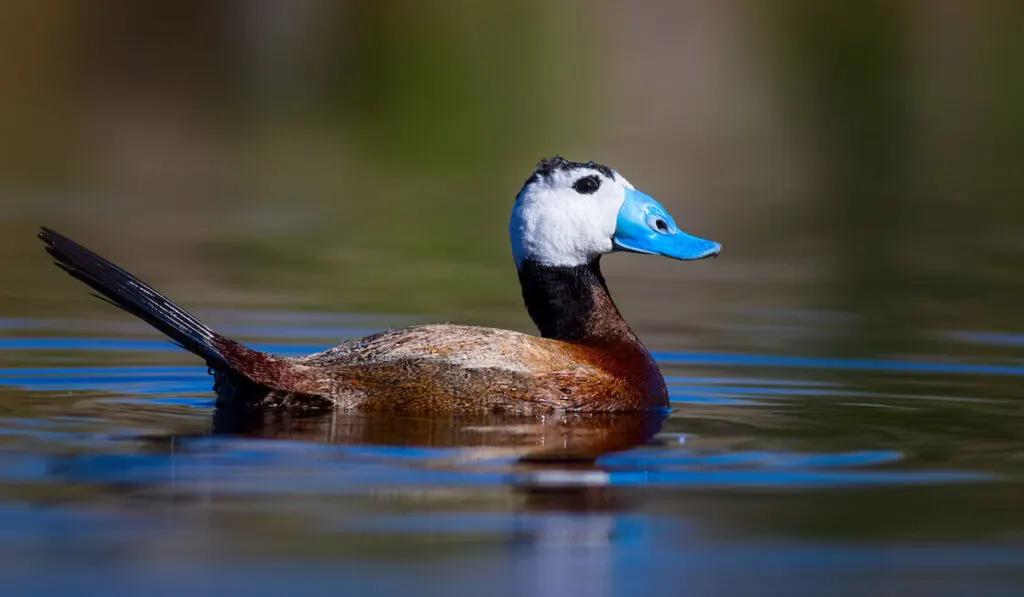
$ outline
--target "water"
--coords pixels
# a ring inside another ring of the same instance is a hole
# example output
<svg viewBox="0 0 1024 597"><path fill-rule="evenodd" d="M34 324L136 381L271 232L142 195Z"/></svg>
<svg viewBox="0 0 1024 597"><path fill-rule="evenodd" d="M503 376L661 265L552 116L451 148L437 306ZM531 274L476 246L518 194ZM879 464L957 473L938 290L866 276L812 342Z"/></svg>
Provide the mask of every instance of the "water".
<svg viewBox="0 0 1024 597"><path fill-rule="evenodd" d="M431 417L340 413L244 416L216 410L206 370L189 356L130 321L12 319L0 321L0 567L8 594L273 594L301 587L303 594L570 595L822 595L1017 595L1024 584L1024 514L1019 507L1024 449L1018 394L1024 363L1011 355L1019 336L948 331L931 335L957 357L830 358L771 354L655 350L671 391L673 411L663 415L553 416L540 420L493 416ZM300 355L389 323L386 318L322 317L317 325L298 325L298 314L237 311L224 331L278 353Z"/></svg>

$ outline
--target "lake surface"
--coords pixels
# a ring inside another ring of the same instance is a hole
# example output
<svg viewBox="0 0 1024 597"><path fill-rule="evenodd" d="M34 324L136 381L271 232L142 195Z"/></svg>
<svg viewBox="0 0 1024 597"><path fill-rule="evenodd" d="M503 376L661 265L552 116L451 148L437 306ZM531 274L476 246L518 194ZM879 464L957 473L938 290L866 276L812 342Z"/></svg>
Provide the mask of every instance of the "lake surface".
<svg viewBox="0 0 1024 597"><path fill-rule="evenodd" d="M207 371L197 361L127 317L110 319L3 319L0 323L0 562L6 595L79 594L132 595L212 594L493 595L1019 595L1024 585L1024 509L1020 508L1024 454L1021 401L1024 336L947 330L930 335L945 356L846 358L764 353L653 349L664 370L675 410L662 416L552 416L539 421L497 417L443 418L349 414L240 416L215 409ZM299 355L405 320L385 317L237 311L202 315L230 335L281 354Z"/></svg>

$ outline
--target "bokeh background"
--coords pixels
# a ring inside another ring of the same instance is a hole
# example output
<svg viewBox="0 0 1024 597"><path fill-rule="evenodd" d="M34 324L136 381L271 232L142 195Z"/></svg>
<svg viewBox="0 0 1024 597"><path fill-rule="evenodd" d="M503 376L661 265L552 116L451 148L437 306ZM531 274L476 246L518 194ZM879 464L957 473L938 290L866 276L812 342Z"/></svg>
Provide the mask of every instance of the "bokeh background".
<svg viewBox="0 0 1024 597"><path fill-rule="evenodd" d="M650 345L837 353L914 352L941 330L1020 330L1022 323L1024 172L1024 6L1008 1L845 2L779 1L600 2L537 0L510 3L304 0L123 2L5 1L0 11L0 311L25 316L118 317L53 270L32 235L40 223L55 228L108 256L191 308L390 313L528 329L506 236L512 199L538 158L555 154L610 164L669 207L685 230L723 242L725 254L713 262L683 264L630 255L608 257L604 265L616 300Z"/></svg>
<svg viewBox="0 0 1024 597"><path fill-rule="evenodd" d="M1010 0L656 0L379 1L333 0L4 0L0 8L0 569L4 595L338 594L535 595L825 595L1019 595L1024 584L1024 449L1020 381L1024 371L1024 3ZM555 154L609 164L668 207L684 230L725 244L720 258L691 264L622 253L603 260L616 303L660 362L675 411L655 428L643 417L520 420L374 416L347 412L238 418L217 409L202 365L53 267L34 233L46 224L134 272L227 335L281 354L302 354L387 326L442 320L534 330L522 305L506 229L514 198L539 158ZM515 455L608 440L610 448L592 467L523 465Z"/></svg>

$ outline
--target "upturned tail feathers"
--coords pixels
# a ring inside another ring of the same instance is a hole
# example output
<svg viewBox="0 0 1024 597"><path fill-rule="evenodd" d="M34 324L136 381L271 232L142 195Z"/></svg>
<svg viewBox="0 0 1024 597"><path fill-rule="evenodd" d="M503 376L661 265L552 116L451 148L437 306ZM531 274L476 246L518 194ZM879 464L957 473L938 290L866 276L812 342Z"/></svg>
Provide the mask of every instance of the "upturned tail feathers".
<svg viewBox="0 0 1024 597"><path fill-rule="evenodd" d="M204 359L209 367L226 372L233 371L257 383L273 387L280 377L281 369L290 366L284 360L246 347L218 334L169 299L118 266L53 230L43 227L38 235L59 267L96 290L102 299L138 317L166 335L175 343Z"/></svg>

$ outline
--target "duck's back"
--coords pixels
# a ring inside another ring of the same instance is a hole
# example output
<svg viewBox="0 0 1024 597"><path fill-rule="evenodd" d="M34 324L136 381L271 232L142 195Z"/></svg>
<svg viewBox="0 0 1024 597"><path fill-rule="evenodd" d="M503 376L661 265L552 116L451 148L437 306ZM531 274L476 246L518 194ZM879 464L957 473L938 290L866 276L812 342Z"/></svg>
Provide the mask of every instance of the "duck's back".
<svg viewBox="0 0 1024 597"><path fill-rule="evenodd" d="M429 324L390 330L345 343L326 351L297 359L298 363L324 367L339 365L381 365L399 361L420 360L447 364L468 370L483 369L499 370L508 373L518 373L558 370L590 369L588 365L575 360L569 353L572 349L572 344L503 329L451 324Z"/></svg>
<svg viewBox="0 0 1024 597"><path fill-rule="evenodd" d="M393 330L343 344L327 351L296 360L297 365L309 366L330 378L338 405L373 410L507 410L520 411L579 410L594 399L593 391L620 394L624 380L618 379L599 362L593 350L568 343L501 329L447 324L434 324Z"/></svg>

